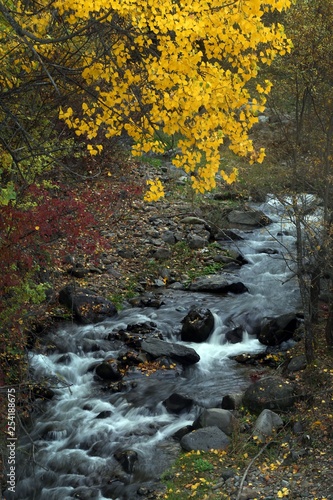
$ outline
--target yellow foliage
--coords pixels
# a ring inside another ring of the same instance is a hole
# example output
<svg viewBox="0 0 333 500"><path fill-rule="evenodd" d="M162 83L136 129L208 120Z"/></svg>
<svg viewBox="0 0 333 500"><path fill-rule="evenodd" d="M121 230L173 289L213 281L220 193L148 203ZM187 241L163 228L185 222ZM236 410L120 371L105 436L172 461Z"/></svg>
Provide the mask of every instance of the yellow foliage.
<svg viewBox="0 0 333 500"><path fill-rule="evenodd" d="M21 38L10 25L4 33L2 41L11 45L19 62L16 75L7 78L5 70L0 78L1 86L9 89L16 85L21 71L42 70L41 63L43 59L58 62L59 54L72 50L75 55L75 62L69 70L79 72L89 89L89 95L75 111L70 107L59 110L59 117L79 136L84 136L91 141L101 130L109 139L126 131L135 142L134 155L150 151L161 152L161 145L156 139L156 132L181 137L178 145L181 152L172 160L175 165L193 173L192 187L200 193L215 187L215 177L220 169L220 147L227 139L232 151L241 156L248 156L251 162L263 162L264 151L257 152L247 133L257 121L257 114L264 109L265 97L270 91L271 82L258 83L256 89L250 92L248 82L257 78L260 64L270 64L276 56L290 51L291 46L280 24L267 24L262 17L269 11L280 11L290 6L290 0L236 0L232 2L217 0L195 0L188 2L145 0L54 0L50 9L48 0L40 0L37 11L26 12L25 3L19 1L10 13L29 35L29 39L38 55L32 63L21 59ZM144 199L151 200L163 196L163 188L159 181L152 184ZM221 174L227 183L235 182L237 171ZM104 38L101 44L97 36L90 36L90 30L94 25ZM87 145L91 154L98 154L100 147ZM8 64L0 47L3 68ZM100 51L105 42L108 50Z"/></svg>
<svg viewBox="0 0 333 500"><path fill-rule="evenodd" d="M288 488L285 487L283 488L277 492L277 497L280 498L288 497L289 496L289 492Z"/></svg>
<svg viewBox="0 0 333 500"><path fill-rule="evenodd" d="M164 189L160 179L156 178L155 180L149 180L148 179L147 184L149 187L148 191L145 193L144 200L148 202L156 201L160 199L160 198L164 196Z"/></svg>

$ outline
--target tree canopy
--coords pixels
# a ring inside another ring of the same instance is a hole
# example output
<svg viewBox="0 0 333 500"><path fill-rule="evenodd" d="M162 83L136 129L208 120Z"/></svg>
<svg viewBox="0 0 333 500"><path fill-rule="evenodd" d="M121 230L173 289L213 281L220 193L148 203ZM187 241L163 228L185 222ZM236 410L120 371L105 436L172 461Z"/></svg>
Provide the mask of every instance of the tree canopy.
<svg viewBox="0 0 333 500"><path fill-rule="evenodd" d="M94 156L102 150L101 137L111 138L126 133L133 139L133 153L138 155L150 151L161 152L165 147L162 142L167 137L177 136L177 153L172 160L174 164L192 174L192 187L201 193L215 187L215 176L220 170L220 147L224 142L238 155L249 156L251 162L264 159L264 149L257 151L248 136L249 129L257 120L257 114L262 110L271 85L269 81L253 83L258 77L260 64L270 64L276 55L290 50L290 45L281 25L270 21L269 12L280 11L290 6L290 0L225 0L184 2L180 0L167 0L161 3L150 0L124 0L120 1L98 0L87 2L79 0L43 0L36 2L27 0L18 2L0 2L2 41L0 53L4 70L1 77L2 99L17 94L33 82L37 90L54 96L60 110L58 115L77 135L85 138L89 152ZM156 199L163 194L163 186L152 181L149 199ZM226 182L233 182L236 171L228 173L221 171ZM14 121L19 125L16 113L9 109ZM70 93L76 99L63 99Z"/></svg>

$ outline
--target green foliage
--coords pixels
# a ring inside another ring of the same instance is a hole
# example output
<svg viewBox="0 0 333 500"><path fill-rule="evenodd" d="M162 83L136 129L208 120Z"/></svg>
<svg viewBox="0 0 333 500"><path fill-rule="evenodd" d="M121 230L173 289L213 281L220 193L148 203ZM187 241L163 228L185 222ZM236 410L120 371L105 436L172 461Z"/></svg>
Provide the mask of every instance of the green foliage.
<svg viewBox="0 0 333 500"><path fill-rule="evenodd" d="M14 185L15 184L11 181L7 183L5 187L1 187L0 190L0 206L6 206L11 202L16 200L16 193ZM0 171L0 177L1 175L1 169Z"/></svg>
<svg viewBox="0 0 333 500"><path fill-rule="evenodd" d="M142 156L137 159L140 161L140 162L146 165L149 165L157 169L159 169L160 168L162 164L162 160L161 159L157 157Z"/></svg>
<svg viewBox="0 0 333 500"><path fill-rule="evenodd" d="M196 471L199 472L211 471L214 470L214 467L212 463L207 460L203 458L198 458L194 460L193 465Z"/></svg>

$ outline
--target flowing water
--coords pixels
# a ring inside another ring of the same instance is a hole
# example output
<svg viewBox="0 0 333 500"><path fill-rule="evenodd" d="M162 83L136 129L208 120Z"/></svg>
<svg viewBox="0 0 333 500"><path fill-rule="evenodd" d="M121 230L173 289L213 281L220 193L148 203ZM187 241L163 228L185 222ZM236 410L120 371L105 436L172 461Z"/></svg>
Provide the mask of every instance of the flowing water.
<svg viewBox="0 0 333 500"><path fill-rule="evenodd" d="M38 415L28 437L21 436L18 459L20 466L15 498L22 500L65 500L73 497L120 500L142 498L135 492L157 479L179 453L179 444L170 437L178 430L192 423L203 407L218 407L224 395L241 391L250 384L245 369L229 357L244 352L255 352L265 349L252 334L261 318L296 310L299 306L299 293L296 280L292 278L292 263L288 261L286 249L294 249L295 241L290 224L283 220L283 207L272 199L260 208L275 221L268 228L239 232L244 239L237 242L237 248L248 262L232 275L235 281L242 281L250 290L246 294L224 296L168 290L163 293L163 305L158 309L149 308L124 310L117 316L97 325L82 326L66 325L49 334L48 342L58 346L49 353L31 353L30 362L35 378L52 380L56 393L52 401L40 403ZM215 327L208 341L200 344L185 343L200 355L200 362L187 368L133 377L133 383L127 391L114 393L103 390L101 383L96 380L91 367L108 358L117 357L119 347L106 339L110 332L126 329L127 325L154 322L166 341L178 342L182 319L193 304L210 309L214 313ZM192 409L179 415L168 413L162 402L174 392L192 398L195 404ZM243 341L237 344L226 343L224 337L230 327L242 325L246 331ZM128 453L127 473L114 456L121 451ZM135 463L131 465L131 456L135 457Z"/></svg>

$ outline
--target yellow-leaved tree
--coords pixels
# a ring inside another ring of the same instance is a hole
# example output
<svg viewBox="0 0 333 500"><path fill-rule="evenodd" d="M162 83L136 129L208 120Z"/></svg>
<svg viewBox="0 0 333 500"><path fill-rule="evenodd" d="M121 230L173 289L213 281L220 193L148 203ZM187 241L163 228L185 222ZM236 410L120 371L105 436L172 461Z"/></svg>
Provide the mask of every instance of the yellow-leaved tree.
<svg viewBox="0 0 333 500"><path fill-rule="evenodd" d="M25 48L33 54L33 63L61 93L60 76L80 80L81 105L70 106L64 102L59 115L78 136L85 137L91 154L98 154L102 148L97 139L102 133L107 139L126 132L134 141L133 152L137 156L149 151L160 152L164 150L160 137L177 136L177 153L173 159L173 164L191 174L193 190L201 192L214 188L216 174L220 173L226 182L232 183L237 172L220 172L220 147L225 142L236 155L249 156L250 162L263 162L264 150L257 151L248 136L249 131L264 107L266 96L271 86L269 81L256 82L261 64L270 64L277 54L283 54L291 49L282 26L269 21L271 11L281 11L290 6L291 0L165 0L161 2L153 0L42 0L38 2L22 0L11 4L10 8L0 1L0 10L10 31L10 39L14 50L24 42ZM147 199L154 200L163 195L163 188L157 179L157 184L151 180ZM30 71L27 63L23 70Z"/></svg>

